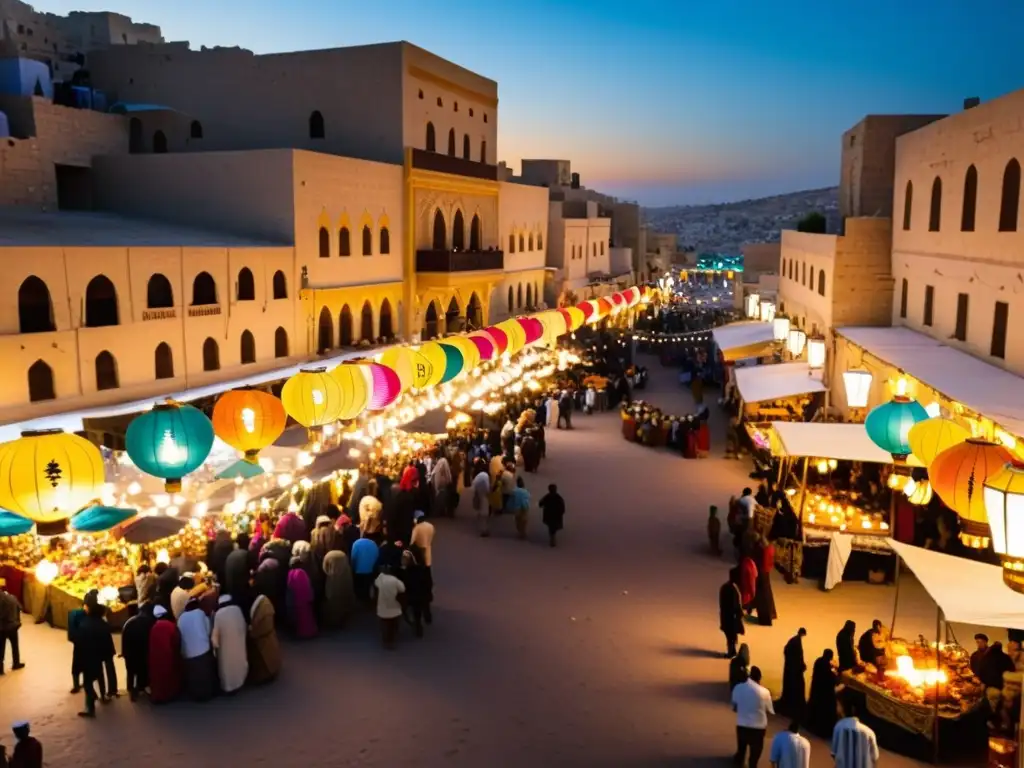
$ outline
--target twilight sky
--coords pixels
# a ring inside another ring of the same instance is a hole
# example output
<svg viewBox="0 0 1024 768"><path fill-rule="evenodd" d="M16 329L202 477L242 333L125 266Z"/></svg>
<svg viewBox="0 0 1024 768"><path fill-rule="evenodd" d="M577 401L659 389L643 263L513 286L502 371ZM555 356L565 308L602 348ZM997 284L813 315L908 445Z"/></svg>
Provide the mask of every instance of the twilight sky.
<svg viewBox="0 0 1024 768"><path fill-rule="evenodd" d="M1019 0L860 0L856 3L813 0L497 0L361 0L33 0L37 10L64 14L74 9L115 11L161 26L166 40L189 40L193 46L239 45L259 53L332 47L405 39L499 82L499 156L517 170L522 157L568 158L586 186L653 205L726 201L838 184L840 134L867 113L945 113L960 110L964 96L978 95L985 101L1024 86L1024 56L1020 56L1019 35L1024 26L1024 3Z"/></svg>

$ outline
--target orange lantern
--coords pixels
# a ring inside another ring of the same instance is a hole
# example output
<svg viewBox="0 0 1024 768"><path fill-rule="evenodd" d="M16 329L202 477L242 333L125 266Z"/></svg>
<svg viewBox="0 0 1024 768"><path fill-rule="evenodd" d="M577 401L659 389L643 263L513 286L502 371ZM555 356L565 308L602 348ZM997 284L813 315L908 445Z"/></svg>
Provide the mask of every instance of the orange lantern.
<svg viewBox="0 0 1024 768"><path fill-rule="evenodd" d="M273 395L251 387L228 390L219 397L213 409L212 420L215 434L228 445L243 453L246 461L255 462L260 451L275 442L281 435L286 427L287 415L281 401Z"/></svg>
<svg viewBox="0 0 1024 768"><path fill-rule="evenodd" d="M928 469L930 481L934 490L945 504L957 513L961 521L961 538L966 545L976 548L984 548L988 546L990 531L984 500L983 486L987 479L1001 470L1012 458L1010 452L1001 445L981 438L970 438L949 448L936 456Z"/></svg>

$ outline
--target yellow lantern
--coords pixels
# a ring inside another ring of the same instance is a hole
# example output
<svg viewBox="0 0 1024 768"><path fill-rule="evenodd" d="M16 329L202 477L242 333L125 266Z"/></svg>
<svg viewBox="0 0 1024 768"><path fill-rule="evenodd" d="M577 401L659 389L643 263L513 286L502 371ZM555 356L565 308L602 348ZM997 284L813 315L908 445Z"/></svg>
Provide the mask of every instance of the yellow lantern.
<svg viewBox="0 0 1024 768"><path fill-rule="evenodd" d="M443 349L438 342L427 342L417 349L418 358L414 370L414 384L419 390L435 386L443 380L447 363L447 357Z"/></svg>
<svg viewBox="0 0 1024 768"><path fill-rule="evenodd" d="M366 409L371 394L366 376L357 364L343 363L334 368L330 373L332 377L338 383L341 395L341 402L337 416L338 420L347 421L355 418Z"/></svg>
<svg viewBox="0 0 1024 768"><path fill-rule="evenodd" d="M274 443L282 435L287 423L287 415L281 401L273 395L254 388L240 388L225 392L218 399L213 409L212 420L215 433L220 439L245 455L245 459L251 462L256 461L260 450Z"/></svg>
<svg viewBox="0 0 1024 768"><path fill-rule="evenodd" d="M535 316L541 323L544 329L544 340L545 344L551 347L556 346L558 338L568 332L565 316L557 311L546 311Z"/></svg>
<svg viewBox="0 0 1024 768"><path fill-rule="evenodd" d="M586 321L586 316L584 312L576 306L566 307L564 311L568 312L572 320L571 326L568 331L574 331L583 326Z"/></svg>
<svg viewBox="0 0 1024 768"><path fill-rule="evenodd" d="M389 348L375 357L375 361L392 369L398 377L403 393L414 386L414 373L415 353L411 348L403 346Z"/></svg>
<svg viewBox="0 0 1024 768"><path fill-rule="evenodd" d="M329 374L325 368L302 369L286 381L282 389L281 400L288 415L301 425L314 432L318 432L324 425L337 421L343 402L343 396L338 381Z"/></svg>
<svg viewBox="0 0 1024 768"><path fill-rule="evenodd" d="M506 335L508 339L508 346L505 352L511 356L515 354L525 346L526 342L526 333L520 324L514 319L509 319L497 324L497 328L503 331Z"/></svg>
<svg viewBox="0 0 1024 768"><path fill-rule="evenodd" d="M908 434L908 441L912 455L920 461L924 467L929 467L937 456L944 451L967 440L972 435L967 429L950 419L935 417L921 421L912 426Z"/></svg>
<svg viewBox="0 0 1024 768"><path fill-rule="evenodd" d="M56 523L67 518L100 498L105 479L103 461L99 449L85 438L58 430L24 432L20 439L0 445L0 507L39 524Z"/></svg>

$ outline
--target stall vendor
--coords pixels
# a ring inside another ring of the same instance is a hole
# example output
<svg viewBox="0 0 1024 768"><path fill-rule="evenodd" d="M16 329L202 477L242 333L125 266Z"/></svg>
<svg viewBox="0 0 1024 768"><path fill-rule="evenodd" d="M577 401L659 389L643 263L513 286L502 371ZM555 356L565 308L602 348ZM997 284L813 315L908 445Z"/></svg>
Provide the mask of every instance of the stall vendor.
<svg viewBox="0 0 1024 768"><path fill-rule="evenodd" d="M862 663L871 664L881 670L886 667L888 649L887 634L880 620L875 619L870 628L861 635L858 642L858 652Z"/></svg>

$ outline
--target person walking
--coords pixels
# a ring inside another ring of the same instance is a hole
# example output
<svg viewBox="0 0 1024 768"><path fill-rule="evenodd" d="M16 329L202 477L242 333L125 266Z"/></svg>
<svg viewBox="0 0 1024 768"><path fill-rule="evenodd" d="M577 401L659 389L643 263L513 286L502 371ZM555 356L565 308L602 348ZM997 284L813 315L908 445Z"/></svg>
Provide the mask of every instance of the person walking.
<svg viewBox="0 0 1024 768"><path fill-rule="evenodd" d="M20 607L16 598L7 591L5 579L0 578L0 676L4 675L4 665L6 649L6 645L10 643L12 654L12 671L22 669L25 665L21 662L19 640L19 632L21 624L20 613Z"/></svg>
<svg viewBox="0 0 1024 768"><path fill-rule="evenodd" d="M30 725L28 721L17 721L12 726L12 731L16 739L16 743L11 755L8 765L12 768L43 768L43 750L40 741L30 735ZM0 765L3 765L4 751L0 746Z"/></svg>
<svg viewBox="0 0 1024 768"><path fill-rule="evenodd" d="M572 424L572 413L575 405L572 394L568 389L561 393L558 403L557 428L561 429L563 419L566 425L565 429L569 430L573 429Z"/></svg>
<svg viewBox="0 0 1024 768"><path fill-rule="evenodd" d="M219 596L218 607L214 615L211 634L211 643L216 656L221 691L231 694L243 686L248 674L247 643L248 623L241 608L230 595L226 594Z"/></svg>
<svg viewBox="0 0 1024 768"><path fill-rule="evenodd" d="M739 584L740 576L738 568L732 568L729 573L729 580L720 587L719 596L720 628L725 636L727 646L725 655L726 659L736 656L736 645L739 635L745 634L742 599Z"/></svg>
<svg viewBox="0 0 1024 768"><path fill-rule="evenodd" d="M95 602L87 602L84 607L85 613L74 635L75 655L79 658L82 683L85 693L85 709L78 713L80 717L95 718L95 705L97 698L96 683L100 683L103 689L104 662L109 657L113 657L115 651L110 627L103 619L104 607ZM103 701L107 700L104 695Z"/></svg>
<svg viewBox="0 0 1024 768"><path fill-rule="evenodd" d="M810 741L799 734L799 722L793 719L786 730L779 732L773 739L770 751L769 759L773 768L809 768L810 762Z"/></svg>
<svg viewBox="0 0 1024 768"><path fill-rule="evenodd" d="M858 719L859 705L855 698L849 694L843 697L841 705L844 716L834 727L831 744L831 754L835 761L836 768L875 768L880 756L876 738L874 731Z"/></svg>
<svg viewBox="0 0 1024 768"><path fill-rule="evenodd" d="M736 685L732 692L732 706L737 716L737 751L734 762L738 766L742 766L749 750L749 768L756 768L763 751L768 715L775 715L769 691L760 684L762 677L761 670L755 666L750 669L749 677L746 682Z"/></svg>
<svg viewBox="0 0 1024 768"><path fill-rule="evenodd" d="M562 529L565 512L565 502L558 492L556 484L550 484L546 495L542 497L538 504L542 511L542 520L549 533L549 544L553 549L557 544L556 535Z"/></svg>
<svg viewBox="0 0 1024 768"><path fill-rule="evenodd" d="M806 685L804 676L807 668L802 642L807 633L806 629L801 627L796 634L784 646L784 664L782 682L782 691L779 702L780 711L795 719L803 719L806 703Z"/></svg>
<svg viewBox="0 0 1024 768"><path fill-rule="evenodd" d="M398 633L400 618L403 612L398 596L406 591L405 586L401 580L391 573L391 568L385 566L374 582L377 592L377 613L381 628L382 644L384 648L390 650L394 648Z"/></svg>
<svg viewBox="0 0 1024 768"><path fill-rule="evenodd" d="M489 537L490 499L490 477L486 465L483 461L478 460L477 472L472 481L472 505L476 515L479 534L482 537Z"/></svg>
<svg viewBox="0 0 1024 768"><path fill-rule="evenodd" d="M516 481L516 486L511 495L510 506L514 514L514 519L518 537L521 540L525 540L527 536L527 530L529 511L531 503L531 498L522 477L518 477Z"/></svg>

